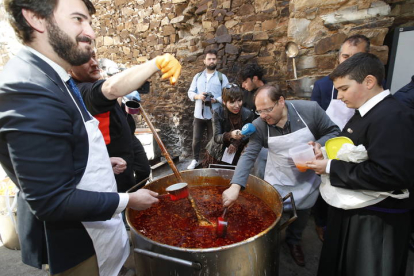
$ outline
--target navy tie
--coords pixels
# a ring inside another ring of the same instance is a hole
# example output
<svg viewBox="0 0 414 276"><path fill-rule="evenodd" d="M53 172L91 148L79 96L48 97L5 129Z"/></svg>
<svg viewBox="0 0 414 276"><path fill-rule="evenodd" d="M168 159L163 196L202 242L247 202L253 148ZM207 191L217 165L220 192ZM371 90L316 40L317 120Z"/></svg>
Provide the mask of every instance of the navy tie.
<svg viewBox="0 0 414 276"><path fill-rule="evenodd" d="M69 90L75 94L75 95L86 111L87 111L87 109L85 105L80 92L76 84L72 78L68 78L70 79L66 82L69 87Z"/></svg>

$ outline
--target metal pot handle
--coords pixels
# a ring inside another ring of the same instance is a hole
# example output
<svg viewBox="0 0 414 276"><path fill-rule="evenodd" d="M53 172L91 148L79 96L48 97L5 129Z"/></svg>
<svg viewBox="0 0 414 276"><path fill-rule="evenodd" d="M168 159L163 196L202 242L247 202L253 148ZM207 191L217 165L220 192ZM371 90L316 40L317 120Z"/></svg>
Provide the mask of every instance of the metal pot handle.
<svg viewBox="0 0 414 276"><path fill-rule="evenodd" d="M134 248L134 252L138 253L139 254L145 255L149 257L158 258L164 260L173 262L179 264L189 267L193 268L196 270L201 270L202 268L201 264L199 263L188 261L161 254L152 252L137 248Z"/></svg>
<svg viewBox="0 0 414 276"><path fill-rule="evenodd" d="M291 224L291 223L297 219L297 215L295 203L292 192L289 193L284 196L283 201L284 202L289 198L291 198L291 203L293 212L293 216L290 219L285 222L280 226L280 230L284 229L285 228Z"/></svg>

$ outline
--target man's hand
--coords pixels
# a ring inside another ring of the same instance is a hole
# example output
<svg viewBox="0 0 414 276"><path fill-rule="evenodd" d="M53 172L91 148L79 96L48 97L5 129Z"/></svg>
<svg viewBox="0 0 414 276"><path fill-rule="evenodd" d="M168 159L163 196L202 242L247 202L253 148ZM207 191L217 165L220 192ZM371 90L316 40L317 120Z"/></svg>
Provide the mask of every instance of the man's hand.
<svg viewBox="0 0 414 276"><path fill-rule="evenodd" d="M110 157L110 159L112 167L114 174L119 174L123 172L127 167L127 164L125 160L119 157Z"/></svg>
<svg viewBox="0 0 414 276"><path fill-rule="evenodd" d="M329 160L330 159L325 159L321 160L317 160L311 161L306 162L307 167L315 171L315 173L320 175L322 174L326 174L326 170L327 164Z"/></svg>
<svg viewBox="0 0 414 276"><path fill-rule="evenodd" d="M151 204L157 203L159 202L158 198L154 197L158 195L158 193L151 191L147 189L139 189L139 190L133 193L129 193L129 201L127 207L128 207L135 210L144 210L149 208L153 205Z"/></svg>
<svg viewBox="0 0 414 276"><path fill-rule="evenodd" d="M223 206L225 207L229 207L237 200L241 186L237 184L231 184L231 186L223 192L222 196Z"/></svg>
<svg viewBox="0 0 414 276"><path fill-rule="evenodd" d="M200 93L202 94L198 94L194 96L194 99L199 100L205 101L206 95L208 93L204 92Z"/></svg>
<svg viewBox="0 0 414 276"><path fill-rule="evenodd" d="M314 151L315 155L315 158L318 160L322 160L324 159L321 148L322 147L319 143L311 141L309 142L308 143L308 144L313 146Z"/></svg>
<svg viewBox="0 0 414 276"><path fill-rule="evenodd" d="M173 56L170 54L164 54L164 55L156 57L156 64L163 74L161 79L165 79L169 78L171 85L175 85L181 72L181 66L177 59Z"/></svg>

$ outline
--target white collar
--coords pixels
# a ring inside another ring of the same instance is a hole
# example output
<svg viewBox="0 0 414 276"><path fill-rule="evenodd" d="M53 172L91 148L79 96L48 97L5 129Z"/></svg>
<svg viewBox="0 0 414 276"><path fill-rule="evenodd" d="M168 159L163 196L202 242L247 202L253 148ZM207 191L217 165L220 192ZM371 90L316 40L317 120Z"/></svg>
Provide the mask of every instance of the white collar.
<svg viewBox="0 0 414 276"><path fill-rule="evenodd" d="M386 90L376 95L370 99L359 108L357 109L362 117L367 113L376 105L389 95L390 95L390 91L388 90Z"/></svg>
<svg viewBox="0 0 414 276"><path fill-rule="evenodd" d="M53 61L34 49L28 46L26 46L26 50L27 49L34 54L40 58L52 67L58 74L63 81L66 82L69 80L70 76L65 70L65 69Z"/></svg>

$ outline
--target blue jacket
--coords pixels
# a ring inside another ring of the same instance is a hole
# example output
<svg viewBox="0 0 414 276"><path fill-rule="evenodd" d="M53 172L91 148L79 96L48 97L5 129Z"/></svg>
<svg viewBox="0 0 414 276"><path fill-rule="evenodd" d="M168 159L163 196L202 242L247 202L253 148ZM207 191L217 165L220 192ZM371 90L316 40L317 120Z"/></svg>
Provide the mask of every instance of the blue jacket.
<svg viewBox="0 0 414 276"><path fill-rule="evenodd" d="M414 76L413 74L411 82L406 85L398 90L394 95L395 98L402 102L407 106L412 109L414 109Z"/></svg>
<svg viewBox="0 0 414 276"><path fill-rule="evenodd" d="M75 189L84 174L88 158L88 138L83 119L69 94L65 85L55 70L43 60L25 48L8 62L0 76L0 162L9 177L19 186L18 203L18 231L21 245L22 261L29 265L40 268L44 264L49 264L51 274L57 274L75 266L95 254L92 242L81 221L97 221L111 219L119 203L119 195L115 193L101 193ZM84 118L90 118L83 109Z"/></svg>
<svg viewBox="0 0 414 276"><path fill-rule="evenodd" d="M332 94L333 82L329 77L330 76L326 76L314 82L314 87L312 92L311 99L312 101L316 101L322 108L325 112L329 105L332 98ZM334 91L333 99L336 99L338 91L335 88Z"/></svg>

